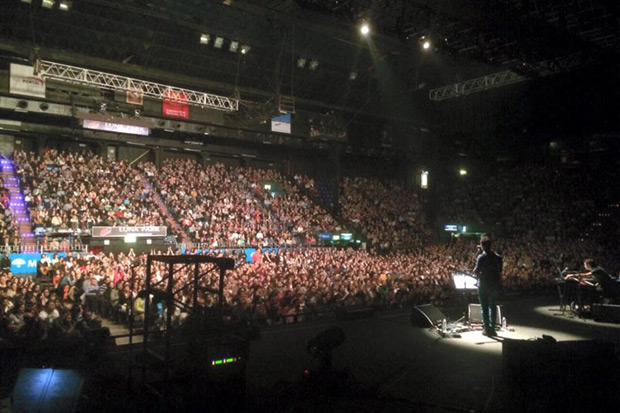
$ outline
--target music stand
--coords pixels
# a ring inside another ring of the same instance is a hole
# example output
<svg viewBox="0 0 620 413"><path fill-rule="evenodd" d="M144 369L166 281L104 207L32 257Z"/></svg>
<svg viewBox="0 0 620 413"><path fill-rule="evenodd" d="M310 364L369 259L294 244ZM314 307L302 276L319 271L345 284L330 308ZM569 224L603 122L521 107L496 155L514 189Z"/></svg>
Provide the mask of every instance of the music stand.
<svg viewBox="0 0 620 413"><path fill-rule="evenodd" d="M553 280L554 283L557 287L560 303L559 309L553 308L548 310L553 311L558 311L562 314L557 314L564 316L566 309L566 304L564 301L566 294L566 281L564 277L567 270L562 271L559 267L558 270L559 276Z"/></svg>
<svg viewBox="0 0 620 413"><path fill-rule="evenodd" d="M452 277L455 289L458 291L469 292L477 290L477 279L469 274L463 273L453 273Z"/></svg>
<svg viewBox="0 0 620 413"><path fill-rule="evenodd" d="M462 292L465 303L468 308L469 302L468 295L477 290L477 285L478 281L476 277L464 272L454 272L451 276L455 290ZM463 316L456 322L458 323L465 319L466 312L463 312Z"/></svg>

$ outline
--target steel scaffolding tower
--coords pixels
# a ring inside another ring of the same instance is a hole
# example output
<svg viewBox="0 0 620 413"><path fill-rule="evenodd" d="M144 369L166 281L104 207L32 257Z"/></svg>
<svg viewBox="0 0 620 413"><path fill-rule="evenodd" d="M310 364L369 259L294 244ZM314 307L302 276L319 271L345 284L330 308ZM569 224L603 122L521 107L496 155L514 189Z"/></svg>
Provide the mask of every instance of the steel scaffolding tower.
<svg viewBox="0 0 620 413"><path fill-rule="evenodd" d="M145 287L139 295L144 299L143 344L143 349L145 353L156 357L164 363L165 374L167 378L172 357L171 349L174 331L172 319L176 308L181 308L190 315L206 316L206 304L200 304L198 296L210 295L215 305L209 315L216 323L222 321L224 279L226 270L234 269L234 260L230 258L225 258L202 255L148 255L146 265ZM157 343L149 338L154 332L152 322L152 305L159 301L163 304L163 313L165 317L163 330L157 330L162 333L165 342L163 355L159 354L151 348ZM159 267L164 264L166 271L160 271L160 281L152 280L155 274L154 267ZM190 292L190 299L183 301L177 298L179 294ZM217 284L215 288L210 284ZM212 276L210 280L206 278Z"/></svg>

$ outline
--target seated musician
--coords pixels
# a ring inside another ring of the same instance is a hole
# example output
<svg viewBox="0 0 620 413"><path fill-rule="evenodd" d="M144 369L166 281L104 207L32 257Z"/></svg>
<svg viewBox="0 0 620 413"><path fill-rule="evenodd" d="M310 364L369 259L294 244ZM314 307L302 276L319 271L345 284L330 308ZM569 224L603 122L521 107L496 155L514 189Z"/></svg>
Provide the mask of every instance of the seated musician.
<svg viewBox="0 0 620 413"><path fill-rule="evenodd" d="M591 258L584 259L584 267L587 272L583 273L576 273L568 274L564 279L569 280L573 279L579 281L581 287L585 287L581 291L585 292L590 300L587 301L599 301L598 297L602 296L602 302L607 304L615 300L620 299L620 284L613 278Z"/></svg>

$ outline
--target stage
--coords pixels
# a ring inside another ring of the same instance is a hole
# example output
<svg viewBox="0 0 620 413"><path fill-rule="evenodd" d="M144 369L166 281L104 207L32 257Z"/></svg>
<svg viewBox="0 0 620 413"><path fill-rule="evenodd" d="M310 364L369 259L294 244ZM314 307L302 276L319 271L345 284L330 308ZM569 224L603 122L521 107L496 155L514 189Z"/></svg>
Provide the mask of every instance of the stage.
<svg viewBox="0 0 620 413"><path fill-rule="evenodd" d="M506 404L497 398L529 391L506 381L502 363L502 340L541 340L546 335L559 342L599 340L614 343L616 349L620 349L620 324L601 323L558 312L557 296L550 295L541 297L511 297L501 302L503 314L511 331L500 331L495 338L485 337L480 330L460 333L461 338L443 338L434 330L410 326L410 310L380 312L373 318L347 322L325 321L321 323L287 325L263 329L261 341L252 343L247 373L250 404L258 410L265 408L278 410L275 398L285 411L287 405L294 410L302 409L311 397L304 399L305 393L298 393L308 381L317 363L306 351L306 341L334 324L340 326L346 334L346 341L333 351L333 369L349 377L342 385L342 395L335 389L343 380L336 383L326 382L327 389L313 387L314 391L325 392L325 402L315 407L320 408L366 406L367 410L384 410L382 407L404 411L517 411L526 406L518 404ZM467 308L442 309L454 320L458 319Z"/></svg>
<svg viewBox="0 0 620 413"><path fill-rule="evenodd" d="M258 412L300 411L507 412L603 410L604 405L620 404L618 355L620 347L620 324L596 322L559 311L557 295L529 297L516 296L500 299L508 328L498 332L497 337L485 337L480 330L459 332L460 338L441 336L435 329L415 327L411 324L411 308L378 311L371 318L343 321L335 318L262 328L260 340L250 342L244 381L219 380L216 388L190 378L177 377L172 383L160 383L168 389L168 395L187 394L198 395L200 404L226 410ZM140 357L142 346L137 338L132 352L126 337L118 340L107 356L101 355L88 368L78 359L69 367L84 374L84 383L78 411L133 411L147 406L152 411L167 411L167 401L155 397L139 383L144 362ZM345 338L332 340L331 368L308 353L307 342L334 327L341 328ZM450 320L458 320L467 310L467 304L456 304L442 310ZM125 334L125 328L114 324L112 334ZM510 358L502 356L508 345L512 349ZM133 380L124 374L133 369ZM184 406L182 401L174 406Z"/></svg>

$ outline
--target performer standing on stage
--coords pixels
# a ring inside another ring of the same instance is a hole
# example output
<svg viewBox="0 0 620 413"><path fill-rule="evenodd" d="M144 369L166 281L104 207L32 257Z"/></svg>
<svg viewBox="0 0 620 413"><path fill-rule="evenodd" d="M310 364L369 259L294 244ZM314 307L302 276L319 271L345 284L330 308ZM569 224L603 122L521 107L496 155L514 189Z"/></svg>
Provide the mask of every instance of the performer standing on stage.
<svg viewBox="0 0 620 413"><path fill-rule="evenodd" d="M496 301L501 289L502 263L502 257L491 249L491 239L486 235L481 238L479 248L481 249L477 257L474 272L478 278L478 291L482 314L484 334L488 336L496 336L495 323L497 316L497 306Z"/></svg>

